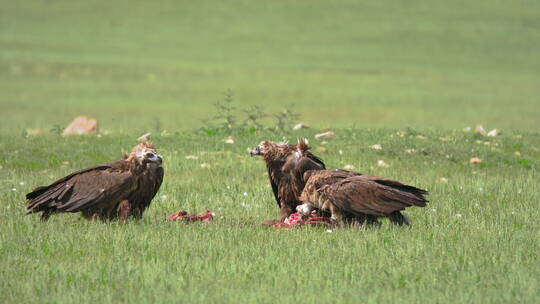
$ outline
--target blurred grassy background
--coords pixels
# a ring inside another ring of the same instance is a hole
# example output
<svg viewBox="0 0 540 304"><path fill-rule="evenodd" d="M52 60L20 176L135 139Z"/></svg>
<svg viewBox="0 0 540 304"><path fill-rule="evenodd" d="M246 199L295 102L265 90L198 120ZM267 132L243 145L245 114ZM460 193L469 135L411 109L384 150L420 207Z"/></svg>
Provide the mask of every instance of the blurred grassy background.
<svg viewBox="0 0 540 304"><path fill-rule="evenodd" d="M192 129L200 126L199 119L209 117L209 106L222 97L225 90L232 89L236 103L243 105L262 104L270 112L293 103L305 123L320 127L329 126L444 128L460 128L478 123L504 129L540 130L540 1L376 1L226 1L1 1L0 14L0 106L2 110L1 133L11 133L26 128L50 128L55 125L65 125L77 114L88 114L100 119L103 128L116 132L142 131L155 124L156 118L168 130Z"/></svg>

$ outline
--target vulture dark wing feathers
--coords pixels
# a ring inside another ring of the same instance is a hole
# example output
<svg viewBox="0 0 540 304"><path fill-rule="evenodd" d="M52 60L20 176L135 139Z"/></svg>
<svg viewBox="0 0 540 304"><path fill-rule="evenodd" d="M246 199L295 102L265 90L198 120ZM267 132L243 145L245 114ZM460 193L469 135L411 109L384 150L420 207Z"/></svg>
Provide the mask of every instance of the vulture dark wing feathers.
<svg viewBox="0 0 540 304"><path fill-rule="evenodd" d="M46 220L52 213L67 212L82 212L84 217L91 219L97 218L104 219L113 219L119 217L126 219L131 216L140 217L145 208L149 205L159 188L163 179L163 169L161 165L162 159L156 152L153 143L147 142L137 145L131 154L125 159L81 170L68 175L54 182L50 186L39 187L26 195L27 201L27 213L42 212L42 219Z"/></svg>

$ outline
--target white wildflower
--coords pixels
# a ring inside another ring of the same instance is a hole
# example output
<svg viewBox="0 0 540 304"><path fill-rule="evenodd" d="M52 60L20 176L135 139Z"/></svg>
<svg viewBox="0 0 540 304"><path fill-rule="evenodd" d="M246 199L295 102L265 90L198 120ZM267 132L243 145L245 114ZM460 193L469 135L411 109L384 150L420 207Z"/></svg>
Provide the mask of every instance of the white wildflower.
<svg viewBox="0 0 540 304"><path fill-rule="evenodd" d="M382 146L379 144L375 144L369 147L372 149L377 150L382 150Z"/></svg>
<svg viewBox="0 0 540 304"><path fill-rule="evenodd" d="M350 164L348 164L344 166L343 169L348 170L355 170L355 166Z"/></svg>
<svg viewBox="0 0 540 304"><path fill-rule="evenodd" d="M378 166L380 167L387 168L391 166L389 165L382 160L379 160L377 163Z"/></svg>

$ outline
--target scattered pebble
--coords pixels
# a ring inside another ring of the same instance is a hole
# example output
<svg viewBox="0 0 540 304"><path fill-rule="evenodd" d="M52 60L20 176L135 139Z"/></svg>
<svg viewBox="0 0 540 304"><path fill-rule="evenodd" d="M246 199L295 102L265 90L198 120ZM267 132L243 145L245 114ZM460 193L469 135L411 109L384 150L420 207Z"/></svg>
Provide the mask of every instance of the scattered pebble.
<svg viewBox="0 0 540 304"><path fill-rule="evenodd" d="M335 137L335 133L331 131L327 131L329 132L325 132L323 133L317 134L314 136L316 139L331 138Z"/></svg>
<svg viewBox="0 0 540 304"><path fill-rule="evenodd" d="M47 133L48 132L42 129L30 129L26 130L26 132L28 135L36 136L39 135L43 135Z"/></svg>
<svg viewBox="0 0 540 304"><path fill-rule="evenodd" d="M246 192L243 193L244 196L248 196L248 193Z"/></svg>
<svg viewBox="0 0 540 304"><path fill-rule="evenodd" d="M515 151L514 154L519 157L520 155L521 157L521 155L520 151Z"/></svg>
<svg viewBox="0 0 540 304"><path fill-rule="evenodd" d="M199 157L194 155L187 155L185 158L188 160L195 160L199 159Z"/></svg>
<svg viewBox="0 0 540 304"><path fill-rule="evenodd" d="M497 129L494 129L490 131L487 134L487 136L492 137L498 136L502 134L502 132L501 131Z"/></svg>
<svg viewBox="0 0 540 304"><path fill-rule="evenodd" d="M382 150L382 146L379 144L375 144L369 147L372 149L377 150Z"/></svg>
<svg viewBox="0 0 540 304"><path fill-rule="evenodd" d="M416 150L414 149L406 149L405 152L411 154L416 152Z"/></svg>
<svg viewBox="0 0 540 304"><path fill-rule="evenodd" d="M343 150L339 149L341 150L338 151L339 155L343 155Z"/></svg>
<svg viewBox="0 0 540 304"><path fill-rule="evenodd" d="M18 190L16 188L12 188L11 191L16 192Z"/></svg>
<svg viewBox="0 0 540 304"><path fill-rule="evenodd" d="M458 217L462 217L462 214L458 213L457 213L453 216Z"/></svg>
<svg viewBox="0 0 540 304"><path fill-rule="evenodd" d="M234 140L232 136L229 136L225 141L225 143L230 144L234 144Z"/></svg>
<svg viewBox="0 0 540 304"><path fill-rule="evenodd" d="M319 146L318 148L317 146L317 151L320 152L324 153L328 151L328 150L327 148L323 146Z"/></svg>
<svg viewBox="0 0 540 304"><path fill-rule="evenodd" d="M293 130L297 130L302 129L310 128L310 127L302 123L300 123L296 125L293 128Z"/></svg>
<svg viewBox="0 0 540 304"><path fill-rule="evenodd" d="M482 162L482 160L481 159L477 157L472 157L474 158L471 158L469 162L472 164L478 164Z"/></svg>
<svg viewBox="0 0 540 304"><path fill-rule="evenodd" d="M391 166L389 165L382 160L379 160L377 163L377 164L379 167L388 168Z"/></svg>
<svg viewBox="0 0 540 304"><path fill-rule="evenodd" d="M329 229L327 229L326 232L329 233L333 232L333 230Z"/></svg>
<svg viewBox="0 0 540 304"><path fill-rule="evenodd" d="M201 168L211 168L211 165L207 163L203 163L199 166L201 166Z"/></svg>
<svg viewBox="0 0 540 304"><path fill-rule="evenodd" d="M343 169L348 170L354 170L356 169L354 165L353 165L348 164L344 166Z"/></svg>
<svg viewBox="0 0 540 304"><path fill-rule="evenodd" d="M483 135L487 134L486 133L486 132L483 126L481 125L477 125L475 128L475 132L479 133Z"/></svg>
<svg viewBox="0 0 540 304"><path fill-rule="evenodd" d="M161 199L163 200L167 200L168 198L168 196L166 195L161 195Z"/></svg>
<svg viewBox="0 0 540 304"><path fill-rule="evenodd" d="M448 183L448 179L444 177L441 177L440 180L440 182L444 183Z"/></svg>

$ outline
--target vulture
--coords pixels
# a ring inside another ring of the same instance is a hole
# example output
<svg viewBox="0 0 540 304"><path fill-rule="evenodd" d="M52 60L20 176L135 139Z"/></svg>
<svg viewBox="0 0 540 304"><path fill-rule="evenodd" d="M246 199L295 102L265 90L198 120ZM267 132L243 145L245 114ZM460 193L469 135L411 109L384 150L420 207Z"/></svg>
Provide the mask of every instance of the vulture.
<svg viewBox="0 0 540 304"><path fill-rule="evenodd" d="M394 223L400 225L410 225L408 218L400 212L411 206L424 207L428 202L424 196L428 194L427 191L392 179L353 172L345 170L335 169L330 170L318 169L318 164L310 159L314 156L306 150L310 149L307 144L297 145L297 150L290 153L283 167L284 173L289 176L293 184L304 184L303 189L298 199L301 203L295 209L305 217L309 216L314 208L330 213L332 221L337 222L346 221L376 223L379 217L387 217ZM307 151L309 156L303 156Z"/></svg>
<svg viewBox="0 0 540 304"><path fill-rule="evenodd" d="M308 151L309 149L305 140L302 140L296 145L285 143L279 143L268 141L263 141L256 147L250 150L251 156L257 155L262 156L267 168L269 178L275 199L280 209L280 215L282 221L289 217L294 212L299 204L299 198L304 186L303 179L291 178L290 174L285 173L283 168L286 162L294 166L292 161L288 162L289 160L296 159L295 153L299 151L303 151L302 157L310 161L305 163L312 169L322 170L326 168L323 161ZM287 170L292 170L292 168L285 168Z"/></svg>
<svg viewBox="0 0 540 304"><path fill-rule="evenodd" d="M81 212L86 219L94 219L109 220L118 218L125 220L131 217L140 218L159 189L163 179L162 157L157 154L154 144L149 141L136 146L130 154L125 156L124 159L92 167L75 172L64 177L47 186L38 187L26 195L27 201L27 214L42 212L41 219L45 221L54 213L74 212Z"/></svg>

